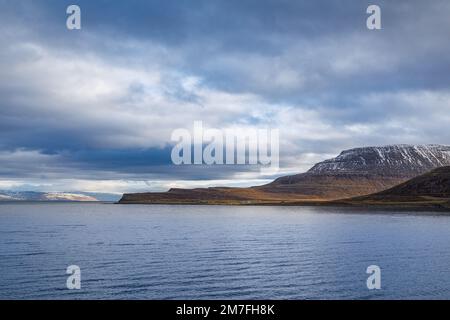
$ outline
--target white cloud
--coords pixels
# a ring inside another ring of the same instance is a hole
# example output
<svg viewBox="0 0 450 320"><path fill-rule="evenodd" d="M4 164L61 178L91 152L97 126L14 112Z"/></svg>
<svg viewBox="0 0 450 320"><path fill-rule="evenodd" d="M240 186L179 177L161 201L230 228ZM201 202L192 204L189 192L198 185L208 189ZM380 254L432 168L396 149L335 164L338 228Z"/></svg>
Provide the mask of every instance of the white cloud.
<svg viewBox="0 0 450 320"><path fill-rule="evenodd" d="M446 52L446 28L438 26L449 25L444 5L411 14L409 6L400 6L391 12L416 18L416 32L409 32L410 24L403 25L401 18L387 33L369 34L360 32L320 34L311 38L295 32L284 35L276 32L258 35L264 44L275 44L269 48L260 47L226 50L218 38L208 42L207 37L170 46L151 39L135 39L131 34L126 38L114 39L83 31L83 45L69 47L43 39L26 27L12 25L14 18L0 32L0 98L0 171L3 177L0 186L26 186L64 191L74 190L120 192L125 191L162 190L174 186L200 186L230 184L257 184L265 180L256 172L230 172L229 179L193 180L180 181L174 172L172 180L144 180L119 167L111 169L85 167L71 158L71 152L80 149L138 149L166 146L173 130L179 128L191 129L194 121L201 120L207 127L221 129L280 128L281 174L305 171L316 162L335 155L341 150L357 146L396 143L449 143L450 94L441 78L448 60L440 53ZM434 63L433 56L442 59ZM420 73L422 67L428 73Z"/></svg>

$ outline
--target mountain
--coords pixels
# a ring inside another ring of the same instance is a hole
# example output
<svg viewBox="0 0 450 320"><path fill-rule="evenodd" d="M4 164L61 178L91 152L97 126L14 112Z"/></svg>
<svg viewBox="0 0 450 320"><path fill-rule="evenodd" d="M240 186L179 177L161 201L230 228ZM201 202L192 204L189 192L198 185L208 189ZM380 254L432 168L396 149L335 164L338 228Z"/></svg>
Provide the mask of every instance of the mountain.
<svg viewBox="0 0 450 320"><path fill-rule="evenodd" d="M385 205L396 206L434 206L450 208L450 166L445 166L433 170L387 190L366 196L358 197L342 201L345 203L360 205L377 205L381 206Z"/></svg>
<svg viewBox="0 0 450 320"><path fill-rule="evenodd" d="M337 157L318 163L305 173L278 178L273 182L259 188L263 190L269 190L273 192L287 193L297 195L304 195L316 200L322 199L331 200L369 194L384 190L438 167L450 165L450 146L434 145L388 145L390 146L358 148L342 151Z"/></svg>
<svg viewBox="0 0 450 320"><path fill-rule="evenodd" d="M94 201L98 201L97 199L91 196L82 194L74 193L51 192L49 193L42 192L24 191L0 191L0 201L75 201L79 202Z"/></svg>
<svg viewBox="0 0 450 320"><path fill-rule="evenodd" d="M124 194L119 203L166 203L195 204L199 203L214 204L244 204L285 203L303 201L325 201L341 199L371 194L388 189L435 168L450 165L450 146L436 145L391 145L379 147L368 147L358 148L342 151L337 157L318 163L305 173L282 177L266 185L247 188L208 188L186 189L172 189L167 192L159 193Z"/></svg>
<svg viewBox="0 0 450 320"><path fill-rule="evenodd" d="M450 146L434 145L389 145L391 146L357 148L344 151L337 157L317 164L307 172L317 174L356 173L376 174L386 176L395 176L408 177L417 175L432 170L432 169L450 164Z"/></svg>
<svg viewBox="0 0 450 320"><path fill-rule="evenodd" d="M0 194L0 201L13 201L14 199L13 197L6 195Z"/></svg>

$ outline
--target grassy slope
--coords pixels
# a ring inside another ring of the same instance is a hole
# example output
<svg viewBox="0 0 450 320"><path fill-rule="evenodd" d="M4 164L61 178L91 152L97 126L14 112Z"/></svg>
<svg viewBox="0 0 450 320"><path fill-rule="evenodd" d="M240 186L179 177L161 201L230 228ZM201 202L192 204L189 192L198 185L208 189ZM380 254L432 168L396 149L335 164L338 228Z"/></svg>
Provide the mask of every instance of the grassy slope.
<svg viewBox="0 0 450 320"><path fill-rule="evenodd" d="M411 207L417 207L450 209L450 167L441 167L424 174L386 190L374 194L337 201L339 203L352 205L373 206Z"/></svg>

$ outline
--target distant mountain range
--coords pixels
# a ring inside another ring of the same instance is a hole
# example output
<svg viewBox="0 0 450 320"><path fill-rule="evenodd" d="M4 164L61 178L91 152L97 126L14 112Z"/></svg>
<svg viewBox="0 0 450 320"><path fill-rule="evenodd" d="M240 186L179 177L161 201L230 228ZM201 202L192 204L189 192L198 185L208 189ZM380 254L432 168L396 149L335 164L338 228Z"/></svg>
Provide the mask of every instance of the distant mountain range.
<svg viewBox="0 0 450 320"><path fill-rule="evenodd" d="M23 191L25 192L17 191L0 191L0 200L7 201L98 201L97 199L91 196L86 195L82 194L71 193L51 192L47 193L43 192Z"/></svg>
<svg viewBox="0 0 450 320"><path fill-rule="evenodd" d="M444 166L450 166L450 146L438 145L391 145L379 147L368 147L346 150L336 157L316 164L308 172L279 178L271 183L261 186L246 188L227 188L223 187L188 189L171 189L167 192L157 193L124 194L119 203L151 203L192 204L289 204L301 202L323 202L356 197L376 193L393 187L436 168Z"/></svg>

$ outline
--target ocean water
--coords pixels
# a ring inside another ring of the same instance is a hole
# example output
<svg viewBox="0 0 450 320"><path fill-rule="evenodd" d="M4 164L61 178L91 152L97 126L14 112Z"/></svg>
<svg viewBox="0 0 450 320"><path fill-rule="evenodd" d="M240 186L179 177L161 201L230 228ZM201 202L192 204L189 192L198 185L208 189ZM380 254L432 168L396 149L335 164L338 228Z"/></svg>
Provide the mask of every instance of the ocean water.
<svg viewBox="0 0 450 320"><path fill-rule="evenodd" d="M95 203L1 203L0 208L0 299L421 299L450 299L450 217L430 214L424 215L330 208L290 207L262 207L123 205ZM81 268L81 290L66 289L66 269L71 264ZM381 269L381 290L368 290L366 268L370 265L378 265Z"/></svg>

